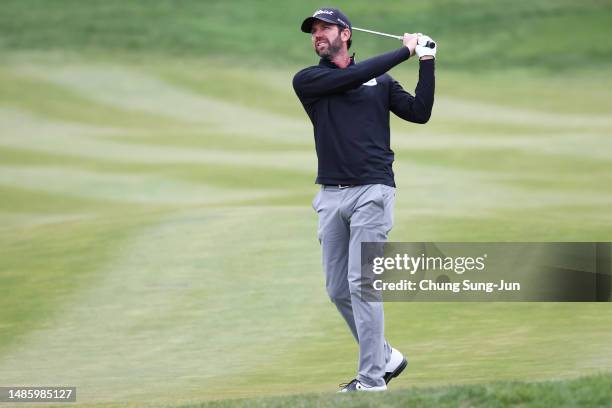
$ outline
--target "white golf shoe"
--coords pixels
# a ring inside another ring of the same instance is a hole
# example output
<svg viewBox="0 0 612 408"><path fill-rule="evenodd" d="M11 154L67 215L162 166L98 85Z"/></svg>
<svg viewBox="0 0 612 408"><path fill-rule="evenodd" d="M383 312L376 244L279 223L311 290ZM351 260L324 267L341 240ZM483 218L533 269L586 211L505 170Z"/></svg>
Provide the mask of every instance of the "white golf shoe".
<svg viewBox="0 0 612 408"><path fill-rule="evenodd" d="M376 386L368 386L359 382L357 379L353 379L350 383L340 384L341 389L340 389L339 393L354 392L375 392L386 391L387 389L386 385Z"/></svg>
<svg viewBox="0 0 612 408"><path fill-rule="evenodd" d="M394 378L400 375L406 367L408 363L406 358L396 349L392 348L391 358L384 368L386 372L384 376L385 383L387 384Z"/></svg>

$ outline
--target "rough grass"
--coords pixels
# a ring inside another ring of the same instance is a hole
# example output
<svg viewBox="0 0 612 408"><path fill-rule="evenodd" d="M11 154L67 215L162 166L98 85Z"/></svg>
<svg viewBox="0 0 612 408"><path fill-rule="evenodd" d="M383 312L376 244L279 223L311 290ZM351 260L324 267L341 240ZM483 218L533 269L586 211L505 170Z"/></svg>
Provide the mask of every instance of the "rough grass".
<svg viewBox="0 0 612 408"><path fill-rule="evenodd" d="M200 407L204 408L239 407L264 407L268 408L292 406L297 408L306 407L326 408L339 407L359 408L370 407L374 408L385 407L430 407L453 408L458 406L495 408L514 407L606 407L612 405L612 393L610 389L612 374L602 374L572 380L529 383L522 382L490 383L468 386L450 386L434 388L415 388L370 395L357 394L343 395L322 394L314 395L302 395L256 399L216 401L199 404L181 405L182 408Z"/></svg>
<svg viewBox="0 0 612 408"><path fill-rule="evenodd" d="M310 60L311 52L308 46L308 37L299 31L300 21L322 5L316 2L266 0L255 2L243 0L229 2L188 0L132 1L126 3L118 0L90 3L85 7L77 0L47 1L43 0L3 1L0 19L0 50L53 50L130 55L148 53L163 55L241 57L262 63L296 61L304 63ZM608 2L592 0L580 2L543 0L529 2L441 0L419 3L386 2L384 6L373 8L372 3L364 0L342 0L334 3L349 15L355 26L400 34L404 32L426 32L439 41L441 61L447 66L472 70L526 66L554 71L570 71L586 66L602 68L609 67L612 50L609 42L601 40L608 33L612 7ZM392 47L393 41L356 32L355 49L362 57L376 53L383 47Z"/></svg>

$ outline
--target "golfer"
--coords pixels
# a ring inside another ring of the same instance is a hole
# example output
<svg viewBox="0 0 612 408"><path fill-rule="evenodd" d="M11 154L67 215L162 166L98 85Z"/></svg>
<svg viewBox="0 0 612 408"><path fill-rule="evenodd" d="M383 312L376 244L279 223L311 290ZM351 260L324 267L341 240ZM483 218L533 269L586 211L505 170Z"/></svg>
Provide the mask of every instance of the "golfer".
<svg viewBox="0 0 612 408"><path fill-rule="evenodd" d="M358 63L347 53L351 46L352 26L345 14L335 8L321 8L302 22L301 31L311 34L312 45L320 60L318 65L306 68L297 73L293 80L293 87L313 125L318 164L318 175L315 183L322 185L312 205L319 217L318 237L322 247L322 259L328 295L348 325L359 346L358 372L356 378L346 384L341 384L341 392L358 391L383 391L387 389L387 383L403 371L407 364L406 358L385 340L383 306L382 302L365 302L359 295L361 272L361 242L385 242L392 227L395 192L394 174L392 168L394 153L390 147L389 111L407 121L424 124L430 119L434 98L434 60L437 49L424 46L431 38L418 34L404 34L401 48ZM419 79L414 96L404 90L401 85L385 72L412 57L416 52L420 61Z"/></svg>

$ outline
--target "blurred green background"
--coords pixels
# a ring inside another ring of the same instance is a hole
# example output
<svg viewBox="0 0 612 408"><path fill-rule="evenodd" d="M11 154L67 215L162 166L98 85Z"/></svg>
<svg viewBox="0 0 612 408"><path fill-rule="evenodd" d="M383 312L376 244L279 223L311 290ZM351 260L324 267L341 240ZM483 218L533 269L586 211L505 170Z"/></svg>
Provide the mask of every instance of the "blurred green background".
<svg viewBox="0 0 612 408"><path fill-rule="evenodd" d="M357 348L325 292L311 199L315 193L316 162L311 126L290 85L294 72L317 61L308 36L299 31L301 20L325 4L300 1L2 1L0 19L0 385L76 384L80 403L164 403L328 391L355 374ZM392 241L612 241L612 99L610 93L612 82L611 3L607 1L486 1L374 2L336 1L356 26L398 34L421 31L438 41L436 102L431 122L424 126L392 119L392 145L396 153L397 200ZM386 305L387 338L410 357L409 370L391 385L395 389L495 381L562 379L612 370L611 304L443 304L397 303ZM355 32L352 47L358 61L398 47L396 41ZM411 59L390 72L410 91L416 84L418 63Z"/></svg>

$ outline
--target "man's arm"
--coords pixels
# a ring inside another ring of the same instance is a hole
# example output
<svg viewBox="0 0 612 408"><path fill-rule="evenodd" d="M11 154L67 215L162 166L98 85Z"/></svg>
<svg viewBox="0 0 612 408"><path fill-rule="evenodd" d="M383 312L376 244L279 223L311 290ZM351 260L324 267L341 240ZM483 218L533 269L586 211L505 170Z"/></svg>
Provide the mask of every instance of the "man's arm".
<svg viewBox="0 0 612 408"><path fill-rule="evenodd" d="M354 88L371 79L381 75L400 63L408 59L412 51L404 46L397 50L380 55L342 69L334 69L314 67L307 68L297 73L293 80L293 86L295 91L301 98L306 97L317 97L331 94L344 92Z"/></svg>
<svg viewBox="0 0 612 408"><path fill-rule="evenodd" d="M433 106L435 86L435 59L425 59L420 61L419 79L414 96L405 91L397 81L393 80L391 85L390 94L390 110L399 117L405 120L416 123L426 123L430 118Z"/></svg>

